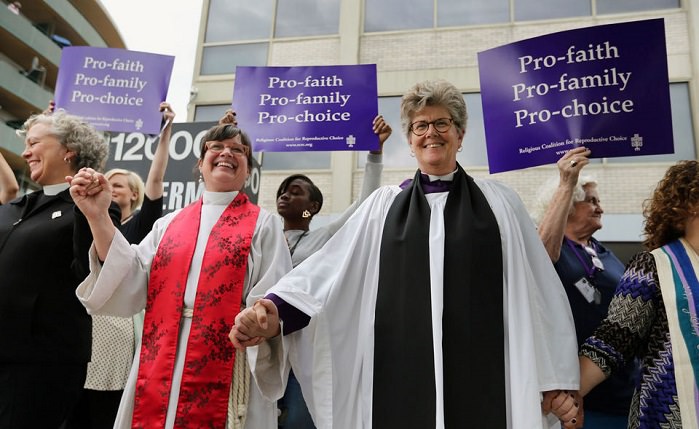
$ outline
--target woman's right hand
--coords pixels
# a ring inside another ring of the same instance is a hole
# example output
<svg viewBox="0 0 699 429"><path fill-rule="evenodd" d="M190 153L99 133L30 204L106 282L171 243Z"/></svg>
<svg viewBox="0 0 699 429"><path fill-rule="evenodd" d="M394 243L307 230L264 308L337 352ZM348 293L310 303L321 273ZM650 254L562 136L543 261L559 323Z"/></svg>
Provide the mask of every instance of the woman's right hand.
<svg viewBox="0 0 699 429"><path fill-rule="evenodd" d="M221 125L230 124L236 127L238 126L237 117L236 118L237 114L232 108L228 108L225 112L223 117L219 119L218 124Z"/></svg>
<svg viewBox="0 0 699 429"><path fill-rule="evenodd" d="M563 183L575 186L577 183L580 172L584 166L588 165L590 161L588 157L592 152L587 148L581 146L572 149L565 153L557 162L561 183Z"/></svg>
<svg viewBox="0 0 699 429"><path fill-rule="evenodd" d="M111 187L108 181L104 175L90 168L83 168L74 176L67 176L66 180L70 185L70 193L75 203L88 220L97 218L105 215L109 216L108 211L111 201Z"/></svg>

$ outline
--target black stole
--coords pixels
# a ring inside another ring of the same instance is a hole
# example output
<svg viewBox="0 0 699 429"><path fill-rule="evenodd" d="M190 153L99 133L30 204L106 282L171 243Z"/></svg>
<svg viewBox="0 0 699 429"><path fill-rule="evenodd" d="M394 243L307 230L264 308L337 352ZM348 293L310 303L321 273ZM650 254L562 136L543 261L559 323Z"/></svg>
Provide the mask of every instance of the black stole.
<svg viewBox="0 0 699 429"><path fill-rule="evenodd" d="M445 223L443 337L444 394L445 428L483 428L494 429L506 427L506 408L503 303L503 270L501 240L496 219L484 194L459 165L444 210ZM387 215L382 235L378 292L375 313L375 323L372 426L377 429L392 428L433 428L436 422L434 365L429 272L429 230L430 208L423 191L418 170L411 186L403 190L395 199Z"/></svg>

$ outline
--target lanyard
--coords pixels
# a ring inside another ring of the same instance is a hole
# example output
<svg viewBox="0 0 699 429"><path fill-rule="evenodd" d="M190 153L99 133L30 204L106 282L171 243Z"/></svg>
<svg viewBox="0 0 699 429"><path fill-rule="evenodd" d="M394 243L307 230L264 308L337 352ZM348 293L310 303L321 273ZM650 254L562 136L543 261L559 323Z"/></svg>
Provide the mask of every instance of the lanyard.
<svg viewBox="0 0 699 429"><path fill-rule="evenodd" d="M580 262L584 269L588 278L593 279L595 274L596 270L595 266L591 261L589 266L586 259L581 256L576 247L571 240L565 237L566 242L573 251L576 256Z"/></svg>
<svg viewBox="0 0 699 429"><path fill-rule="evenodd" d="M305 231L299 236L294 245L289 248L290 254L292 257L298 245L302 238L304 238L309 232L310 231Z"/></svg>

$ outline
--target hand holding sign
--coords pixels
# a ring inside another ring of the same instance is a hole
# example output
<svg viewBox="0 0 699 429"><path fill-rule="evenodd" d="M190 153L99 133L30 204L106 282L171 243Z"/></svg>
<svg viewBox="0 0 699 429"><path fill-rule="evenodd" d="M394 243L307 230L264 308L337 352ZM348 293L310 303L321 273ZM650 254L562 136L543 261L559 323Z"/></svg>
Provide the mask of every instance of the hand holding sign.
<svg viewBox="0 0 699 429"><path fill-rule="evenodd" d="M478 56L489 165L492 173L552 163L572 148L583 145L592 149L595 157L611 157L673 153L672 130L664 27L662 18L650 20L597 26L560 32L518 42L481 52Z"/></svg>
<svg viewBox="0 0 699 429"><path fill-rule="evenodd" d="M101 48L80 46L63 48L56 89L56 106L82 118L99 130L108 131L139 131L149 134L158 134L160 130L160 115L151 107L166 98L173 65L175 57L113 48Z"/></svg>

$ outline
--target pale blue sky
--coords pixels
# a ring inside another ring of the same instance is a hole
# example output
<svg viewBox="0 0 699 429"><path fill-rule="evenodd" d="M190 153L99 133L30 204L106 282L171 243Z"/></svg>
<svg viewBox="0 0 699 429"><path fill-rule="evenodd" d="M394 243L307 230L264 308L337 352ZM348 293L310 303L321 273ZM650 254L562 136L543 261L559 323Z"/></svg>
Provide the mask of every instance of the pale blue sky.
<svg viewBox="0 0 699 429"><path fill-rule="evenodd" d="M168 100L177 114L175 122L186 122L186 109L189 98L194 64L199 25L201 16L202 0L100 0L116 25L128 49L176 56L168 94Z"/></svg>

